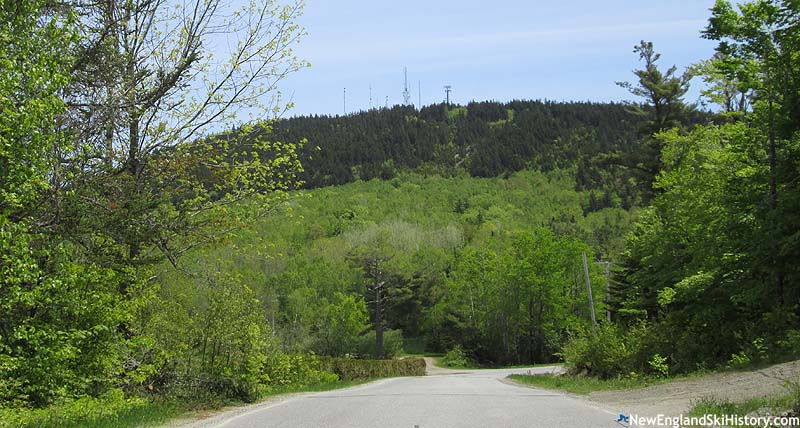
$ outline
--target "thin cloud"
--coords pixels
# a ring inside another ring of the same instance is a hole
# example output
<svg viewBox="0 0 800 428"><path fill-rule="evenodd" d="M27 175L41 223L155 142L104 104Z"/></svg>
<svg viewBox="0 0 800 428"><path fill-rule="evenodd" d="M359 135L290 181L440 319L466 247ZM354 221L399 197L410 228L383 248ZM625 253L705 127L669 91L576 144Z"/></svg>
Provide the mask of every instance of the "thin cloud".
<svg viewBox="0 0 800 428"><path fill-rule="evenodd" d="M362 44L337 42L334 47L327 44L318 46L314 49L304 52L311 61L346 61L368 57L378 57L393 56L399 53L442 51L467 48L471 50L512 43L529 42L570 42L585 39L590 36L593 41L603 38L627 34L636 34L646 38L656 35L675 33L684 33L688 29L701 29L706 24L705 20L694 19L657 22L607 25L599 26L558 28L529 31L492 33L420 38L412 40L392 41L380 41ZM340 46L353 46L352 49L343 50Z"/></svg>

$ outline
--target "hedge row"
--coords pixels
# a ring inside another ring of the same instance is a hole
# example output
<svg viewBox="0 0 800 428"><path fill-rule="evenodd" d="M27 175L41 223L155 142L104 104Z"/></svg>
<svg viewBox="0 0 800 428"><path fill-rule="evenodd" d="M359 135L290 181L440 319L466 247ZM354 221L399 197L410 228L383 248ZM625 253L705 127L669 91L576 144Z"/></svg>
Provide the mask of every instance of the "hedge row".
<svg viewBox="0 0 800 428"><path fill-rule="evenodd" d="M424 376L426 373L426 365L424 359L420 358L408 358L397 360L365 360L346 358L338 358L324 357L320 359L321 369L338 375L340 379L344 381L403 376Z"/></svg>

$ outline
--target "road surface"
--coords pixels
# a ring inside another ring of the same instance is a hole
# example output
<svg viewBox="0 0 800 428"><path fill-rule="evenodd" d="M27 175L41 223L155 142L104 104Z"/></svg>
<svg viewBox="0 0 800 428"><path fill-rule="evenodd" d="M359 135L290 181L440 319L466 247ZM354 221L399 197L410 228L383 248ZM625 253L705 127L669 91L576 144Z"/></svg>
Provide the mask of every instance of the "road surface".
<svg viewBox="0 0 800 428"><path fill-rule="evenodd" d="M387 379L349 389L300 395L219 421L212 428L298 428L302 427L383 428L451 428L540 427L545 428L600 427L605 428L617 426L613 413L593 407L585 401L552 391L517 386L504 379L511 373L544 373L554 371L554 366L529 369L470 370L456 371L439 369L424 377L408 377Z"/></svg>

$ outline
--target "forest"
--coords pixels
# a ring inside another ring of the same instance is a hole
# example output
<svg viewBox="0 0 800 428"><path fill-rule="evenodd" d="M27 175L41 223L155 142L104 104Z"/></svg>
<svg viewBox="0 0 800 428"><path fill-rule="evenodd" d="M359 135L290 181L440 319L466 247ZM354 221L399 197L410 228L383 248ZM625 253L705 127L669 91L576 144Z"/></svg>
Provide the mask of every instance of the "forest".
<svg viewBox="0 0 800 428"><path fill-rule="evenodd" d="M303 3L248 5L242 15L265 20L229 19L217 12L218 0L198 4L192 21L152 0L98 3L29 0L0 3L0 417L25 426L53 409L110 408L111 413L167 403L253 401L278 392L345 381L330 364L378 364L408 354L441 353L476 367L561 362L573 373L602 378L673 375L797 358L800 348L800 4L789 0L716 1L701 37L718 43L713 57L680 71L645 40L633 48L641 67L618 83L637 101L625 103L558 102L525 100L379 108L347 115L280 118L281 108L261 102L282 78L309 65L291 53L305 32L297 23ZM211 74L204 40L223 26L241 38L223 72ZM701 85L708 110L684 101L690 84ZM264 119L255 123L237 120L236 111L261 109Z"/></svg>

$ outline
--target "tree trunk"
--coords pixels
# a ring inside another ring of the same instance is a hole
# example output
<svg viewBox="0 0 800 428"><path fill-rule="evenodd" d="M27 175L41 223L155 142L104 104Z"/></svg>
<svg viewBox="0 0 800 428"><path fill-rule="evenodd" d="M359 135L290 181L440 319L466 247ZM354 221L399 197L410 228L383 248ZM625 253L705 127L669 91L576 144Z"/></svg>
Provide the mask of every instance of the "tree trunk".
<svg viewBox="0 0 800 428"><path fill-rule="evenodd" d="M769 162L769 206L772 216L773 222L776 214L778 201L777 180L777 165L776 142L773 106L772 100L770 100L769 109L769 130L768 134L769 142L768 152ZM779 265L777 243L777 237L773 237L776 239L771 239L772 245L772 266L775 282L777 301L779 306L784 306L784 278Z"/></svg>
<svg viewBox="0 0 800 428"><path fill-rule="evenodd" d="M376 292L376 315L375 320L376 342L376 358L381 359L383 358L383 334L382 311L382 297L380 288L378 288Z"/></svg>

